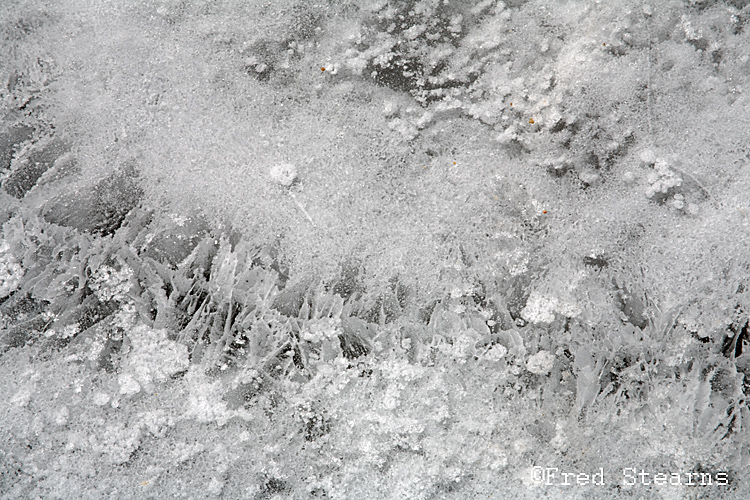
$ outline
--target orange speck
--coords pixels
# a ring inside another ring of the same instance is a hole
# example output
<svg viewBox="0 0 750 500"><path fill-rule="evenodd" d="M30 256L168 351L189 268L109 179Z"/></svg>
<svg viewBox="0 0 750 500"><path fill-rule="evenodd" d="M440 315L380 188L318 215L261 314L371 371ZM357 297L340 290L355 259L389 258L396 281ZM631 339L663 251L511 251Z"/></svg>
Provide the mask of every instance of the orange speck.
<svg viewBox="0 0 750 500"><path fill-rule="evenodd" d="M513 106L513 104L511 101L510 106Z"/></svg>
<svg viewBox="0 0 750 500"><path fill-rule="evenodd" d="M530 120L529 118L529 123L532 124L534 124L535 123L532 117Z"/></svg>
<svg viewBox="0 0 750 500"><path fill-rule="evenodd" d="M606 46L606 43L603 43L603 46Z"/></svg>
<svg viewBox="0 0 750 500"><path fill-rule="evenodd" d="M542 210L542 213L545 214L547 213L547 210Z"/></svg>
<svg viewBox="0 0 750 500"><path fill-rule="evenodd" d="M321 67L320 69L323 73L325 71L325 67Z"/></svg>
<svg viewBox="0 0 750 500"><path fill-rule="evenodd" d="M456 165L456 163L454 160L453 165Z"/></svg>

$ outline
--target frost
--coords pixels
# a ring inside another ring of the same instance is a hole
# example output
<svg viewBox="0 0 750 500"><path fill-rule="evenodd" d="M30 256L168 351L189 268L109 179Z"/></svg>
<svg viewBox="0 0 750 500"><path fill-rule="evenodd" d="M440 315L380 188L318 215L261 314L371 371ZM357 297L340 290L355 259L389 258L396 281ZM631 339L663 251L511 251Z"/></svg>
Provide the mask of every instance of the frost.
<svg viewBox="0 0 750 500"><path fill-rule="evenodd" d="M39 2L16 2L2 24L13 61L0 83L4 102L30 122L39 114L75 147L64 162L81 170L70 191L86 191L85 180L102 168L134 159L148 193L143 215L103 198L63 196L53 210L37 210L59 186L51 175L20 199L2 198L6 218L15 212L0 247L4 399L13 471L9 486L29 496L136 496L153 477L146 460L173 468L164 496L215 495L272 498L377 498L519 497L496 487L529 485L529 466L549 459L585 467L600 460L613 468L642 457L710 469L746 442L747 327L748 296L747 193L747 30L737 1L678 1L653 8L640 2L576 2L389 0L354 2L205 3L168 0L158 2L97 2L97 17L68 1L40 23L22 13ZM105 217L127 220L102 238L77 208L78 200L106 207ZM27 83L45 81L43 63L57 59L61 72L43 97ZM10 176L20 167L8 135L0 129L0 153ZM10 363L16 357L20 365L43 366L45 384L36 387ZM212 219L194 240L187 208L196 206ZM673 304L689 304L683 314L658 315ZM97 460L120 465L137 456L132 467L102 469ZM55 429L68 441L58 449L30 444L56 443ZM226 452L201 456L208 442ZM143 438L160 438L136 454Z"/></svg>

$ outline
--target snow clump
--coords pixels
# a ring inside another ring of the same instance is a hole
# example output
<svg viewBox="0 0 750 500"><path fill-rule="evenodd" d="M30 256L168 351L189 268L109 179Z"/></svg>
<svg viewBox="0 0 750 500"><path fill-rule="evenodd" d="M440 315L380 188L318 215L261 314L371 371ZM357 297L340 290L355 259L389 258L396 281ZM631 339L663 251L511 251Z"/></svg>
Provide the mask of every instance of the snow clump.
<svg viewBox="0 0 750 500"><path fill-rule="evenodd" d="M538 353L532 356L527 360L526 367L529 372L540 375L547 375L553 368L555 359L554 355L546 351L539 351Z"/></svg>
<svg viewBox="0 0 750 500"><path fill-rule="evenodd" d="M674 188L681 186L682 180L677 174L670 169L667 162L661 159L654 162L654 171L647 176L649 186L646 190L646 197L650 199L654 197L658 193L666 195Z"/></svg>
<svg viewBox="0 0 750 500"><path fill-rule="evenodd" d="M297 171L296 166L290 163L281 163L273 166L270 171L270 176L272 181L285 187L289 187L293 184L297 177Z"/></svg>
<svg viewBox="0 0 750 500"><path fill-rule="evenodd" d="M165 381L175 374L187 370L189 362L187 347L183 345L168 339L166 329L152 329L145 325L138 325L128 335L132 344L131 351L118 378L121 394L137 394L143 386L149 387L155 382L161 382Z"/></svg>
<svg viewBox="0 0 750 500"><path fill-rule="evenodd" d="M121 270L105 265L100 266L93 274L88 286L99 300L104 303L113 300L120 302L124 302L131 287L130 281L133 276L133 270L124 263L121 263Z"/></svg>
<svg viewBox="0 0 750 500"><path fill-rule="evenodd" d="M21 279L24 274L24 270L10 250L10 246L7 241L3 241L0 245L0 298L6 297L18 289L21 284Z"/></svg>

